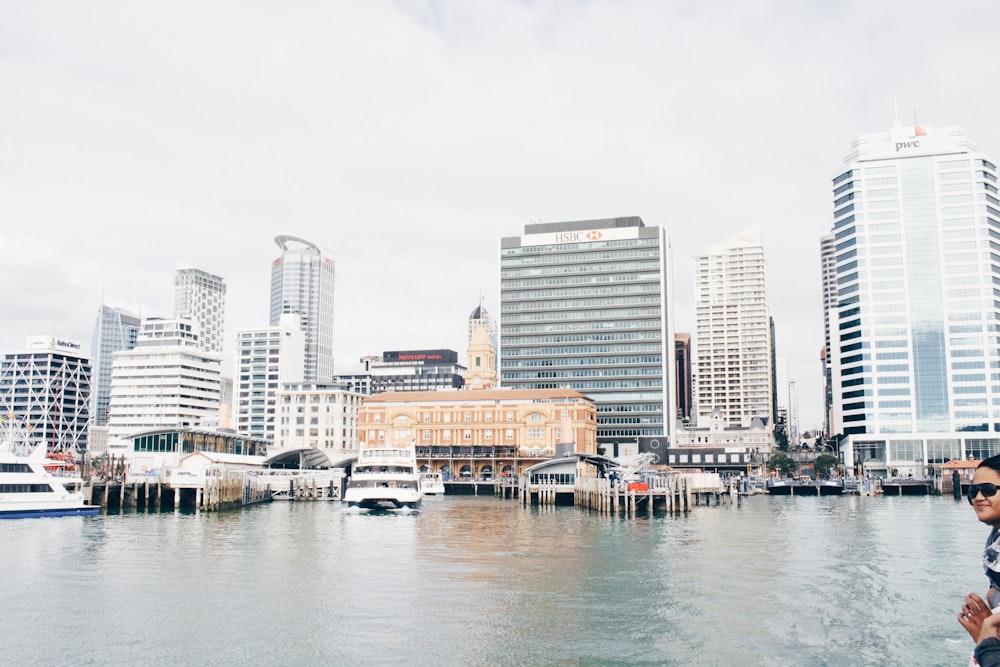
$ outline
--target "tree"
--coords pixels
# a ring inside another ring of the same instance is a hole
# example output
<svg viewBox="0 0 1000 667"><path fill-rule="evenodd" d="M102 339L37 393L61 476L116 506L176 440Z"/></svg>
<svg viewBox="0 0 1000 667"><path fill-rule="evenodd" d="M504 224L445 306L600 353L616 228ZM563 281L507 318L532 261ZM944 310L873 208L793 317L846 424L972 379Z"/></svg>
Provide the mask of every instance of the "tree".
<svg viewBox="0 0 1000 667"><path fill-rule="evenodd" d="M839 466L839 459L835 456L828 454L823 454L815 458L814 467L817 477L831 477L831 471L836 470Z"/></svg>
<svg viewBox="0 0 1000 667"><path fill-rule="evenodd" d="M788 476L797 472L798 468L798 463L785 454L779 453L775 453L768 459L768 468L771 470L777 470L781 476Z"/></svg>

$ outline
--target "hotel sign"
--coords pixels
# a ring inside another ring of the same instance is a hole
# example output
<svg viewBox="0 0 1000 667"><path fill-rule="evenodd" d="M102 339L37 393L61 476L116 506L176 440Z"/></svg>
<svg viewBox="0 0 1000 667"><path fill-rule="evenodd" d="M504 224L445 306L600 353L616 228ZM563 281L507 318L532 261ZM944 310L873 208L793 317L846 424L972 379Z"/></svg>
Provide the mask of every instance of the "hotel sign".
<svg viewBox="0 0 1000 667"><path fill-rule="evenodd" d="M521 246L548 245L575 243L591 243L612 240L634 239L638 238L640 227L617 228L565 231L526 235L521 236Z"/></svg>

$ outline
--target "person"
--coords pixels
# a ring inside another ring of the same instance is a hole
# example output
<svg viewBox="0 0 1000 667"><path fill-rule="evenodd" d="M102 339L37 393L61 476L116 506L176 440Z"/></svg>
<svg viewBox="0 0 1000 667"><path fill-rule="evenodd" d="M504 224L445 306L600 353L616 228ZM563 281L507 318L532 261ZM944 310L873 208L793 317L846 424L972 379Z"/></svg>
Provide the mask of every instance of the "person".
<svg viewBox="0 0 1000 667"><path fill-rule="evenodd" d="M982 627L991 616L993 608L1000 607L1000 492L1000 454L983 460L977 467L972 483L968 488L966 495L979 521L991 527L984 550L983 566L988 582L986 601L974 593L967 594L957 619L977 644L990 635ZM991 622L990 629L997 624Z"/></svg>
<svg viewBox="0 0 1000 667"><path fill-rule="evenodd" d="M1000 612L990 615L983 620L981 627L977 645L973 654L975 662L973 663L979 667L1000 667Z"/></svg>

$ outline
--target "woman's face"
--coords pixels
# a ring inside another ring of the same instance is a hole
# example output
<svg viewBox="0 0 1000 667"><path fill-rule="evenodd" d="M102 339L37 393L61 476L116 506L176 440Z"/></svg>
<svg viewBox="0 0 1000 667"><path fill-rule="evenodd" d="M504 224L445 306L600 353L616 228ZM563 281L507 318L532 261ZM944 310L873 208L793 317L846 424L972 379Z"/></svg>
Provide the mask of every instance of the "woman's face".
<svg viewBox="0 0 1000 667"><path fill-rule="evenodd" d="M972 499L972 506L979 520L984 523L993 526L1000 526L1000 491L989 497L980 492ZM990 468L978 468L973 479L973 484L991 483L1000 488L1000 473Z"/></svg>

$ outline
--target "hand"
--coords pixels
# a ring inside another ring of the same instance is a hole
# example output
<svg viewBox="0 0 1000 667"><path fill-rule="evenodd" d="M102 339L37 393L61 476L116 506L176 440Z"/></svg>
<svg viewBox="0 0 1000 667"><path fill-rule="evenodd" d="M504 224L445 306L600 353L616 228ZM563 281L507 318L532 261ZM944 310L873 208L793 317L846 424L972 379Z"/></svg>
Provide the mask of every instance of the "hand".
<svg viewBox="0 0 1000 667"><path fill-rule="evenodd" d="M977 643L989 638L992 637L1000 638L1000 629L1000 612L989 615L986 619L982 621L981 628L978 636Z"/></svg>
<svg viewBox="0 0 1000 667"><path fill-rule="evenodd" d="M975 593L969 593L964 600L964 604L957 618L960 624L966 629L973 641L979 642L983 633L984 620L991 617L991 610L985 601ZM990 625L985 637L998 635L997 625L1000 621L1000 614L996 614L997 619Z"/></svg>

